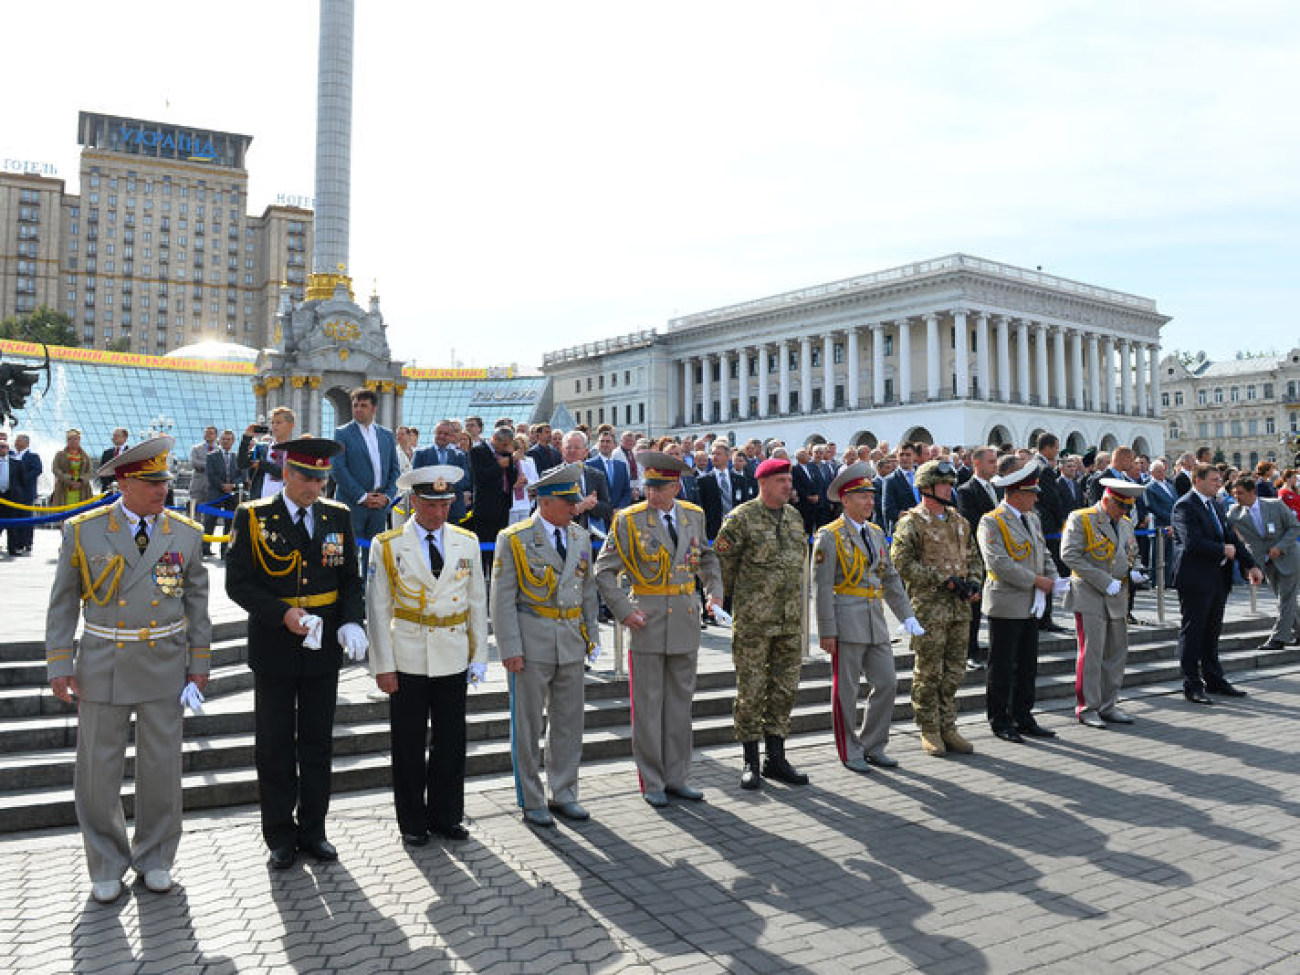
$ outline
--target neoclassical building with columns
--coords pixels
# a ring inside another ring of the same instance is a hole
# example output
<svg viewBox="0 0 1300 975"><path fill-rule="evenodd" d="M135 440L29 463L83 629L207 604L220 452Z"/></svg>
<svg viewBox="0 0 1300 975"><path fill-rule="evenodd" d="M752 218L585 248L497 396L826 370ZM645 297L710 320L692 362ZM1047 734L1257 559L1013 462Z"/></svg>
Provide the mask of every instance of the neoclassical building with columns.
<svg viewBox="0 0 1300 975"><path fill-rule="evenodd" d="M1152 454L1163 450L1163 425L1159 417L1159 329L1170 319L1158 312L1154 300L963 254L955 254L673 319L664 332L648 331L547 354L542 370L552 379L552 396L583 423L608 422L657 434L710 430L734 439L777 436L792 444L820 438L843 444L912 439L948 444L1026 443L1041 430L1054 431L1071 450L1128 443Z"/></svg>

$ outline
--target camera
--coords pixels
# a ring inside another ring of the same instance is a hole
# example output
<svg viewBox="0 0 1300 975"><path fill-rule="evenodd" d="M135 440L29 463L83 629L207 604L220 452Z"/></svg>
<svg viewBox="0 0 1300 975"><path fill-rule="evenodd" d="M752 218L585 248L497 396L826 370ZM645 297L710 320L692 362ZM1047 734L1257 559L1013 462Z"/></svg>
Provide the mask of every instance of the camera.
<svg viewBox="0 0 1300 975"><path fill-rule="evenodd" d="M269 433L270 431L269 425L261 423L257 423L252 426L253 432L257 434L262 435Z"/></svg>

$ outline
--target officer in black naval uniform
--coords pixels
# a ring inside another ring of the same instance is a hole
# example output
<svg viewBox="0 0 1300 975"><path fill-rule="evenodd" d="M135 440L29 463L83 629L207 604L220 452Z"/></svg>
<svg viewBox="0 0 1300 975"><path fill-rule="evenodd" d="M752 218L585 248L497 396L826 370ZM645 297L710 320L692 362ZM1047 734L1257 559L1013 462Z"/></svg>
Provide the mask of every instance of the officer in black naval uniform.
<svg viewBox="0 0 1300 975"><path fill-rule="evenodd" d="M270 864L278 870L291 867L300 849L320 860L337 860L337 851L325 836L325 817L329 806L333 725L342 650L354 661L365 656L363 593L349 509L344 505L318 497L330 472L330 457L343 448L332 439L304 438L279 444L285 455L283 491L238 507L226 571L226 592L249 613L248 635L249 663L255 678L255 753L263 836L271 852Z"/></svg>

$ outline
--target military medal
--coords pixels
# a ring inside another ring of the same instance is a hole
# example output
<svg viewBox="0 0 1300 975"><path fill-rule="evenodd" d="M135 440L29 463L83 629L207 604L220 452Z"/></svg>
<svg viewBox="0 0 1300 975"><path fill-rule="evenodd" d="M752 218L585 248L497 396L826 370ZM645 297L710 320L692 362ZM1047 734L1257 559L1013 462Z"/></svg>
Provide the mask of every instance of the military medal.
<svg viewBox="0 0 1300 975"><path fill-rule="evenodd" d="M326 533L322 541L322 565L326 567L338 567L344 564L344 548L343 535L339 533Z"/></svg>
<svg viewBox="0 0 1300 975"><path fill-rule="evenodd" d="M462 558L458 560L455 576L456 579L465 579L470 573L470 560L466 558Z"/></svg>
<svg viewBox="0 0 1300 975"><path fill-rule="evenodd" d="M183 587L182 573L183 569L183 555L178 552L164 552L154 567L153 574L155 583L164 595L171 597L179 596Z"/></svg>

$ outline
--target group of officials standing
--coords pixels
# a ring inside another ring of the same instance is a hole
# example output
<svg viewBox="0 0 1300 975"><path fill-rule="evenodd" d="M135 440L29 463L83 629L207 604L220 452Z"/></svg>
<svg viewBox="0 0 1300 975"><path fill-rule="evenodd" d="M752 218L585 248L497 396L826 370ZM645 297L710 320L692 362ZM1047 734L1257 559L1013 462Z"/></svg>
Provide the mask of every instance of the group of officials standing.
<svg viewBox="0 0 1300 975"><path fill-rule="evenodd" d="M855 773L898 764L886 751L896 683L886 604L910 637L915 660L912 698L923 749L934 756L975 750L956 727L956 692L964 677L972 607L977 601L990 624L987 718L995 735L1010 742L1055 735L1033 718L1039 623L1052 595L1064 595L1079 637L1076 717L1094 728L1133 721L1116 706L1127 647L1127 591L1138 579L1129 509L1142 488L1120 478L1104 479L1098 503L1068 515L1059 552L1071 578L1061 579L1035 508L1043 466L1008 458L989 482L1002 496L973 526L956 510L956 472L948 460L929 460L907 482L914 505L896 513L892 541L874 521L875 485L869 464L846 465L823 489L840 513L809 540L793 496L792 464L776 456L755 465L756 498L733 497L712 544L705 509L681 498L685 462L655 450L634 454L644 499L613 511L598 557L583 515L591 510L584 442L564 442L562 462L535 479L533 514L499 530L486 560L480 538L449 518L466 488L466 466L444 463L414 464L397 478L392 434L373 423L374 396L362 389L353 397L354 421L331 440L303 437L274 444L274 490L238 508L225 573L227 593L248 612L249 665L254 674L255 752L263 835L274 869L287 869L302 853L326 862L339 856L327 836L334 713L340 665L367 657L378 688L389 696L394 799L401 838L410 846L463 838L466 689L486 677L489 619L509 682L512 755L518 805L534 827L589 818L579 799L584 669L598 655L600 602L631 632L629 677L635 758L642 798L653 807L704 798L691 781L691 721L702 613L720 611L726 593L734 608L735 734L742 747L741 788L757 789L764 777L795 786L809 782L786 756L813 591L820 646L832 656L835 741L841 761ZM116 900L130 866L152 891L166 891L180 833L182 705L201 703L211 657L201 526L165 508L171 439L162 437L116 453L99 471L120 485L119 501L68 520L50 604L46 655L54 694L81 707L75 797L96 901ZM1173 509L1175 582L1183 599L1183 661L1188 701L1206 703L1206 693L1236 694L1217 662L1217 631L1234 561L1261 580L1249 550L1266 544L1274 589L1295 593L1296 518L1240 494L1231 520L1214 505L1217 472L1206 465ZM119 797L131 713L137 723L136 834L128 844ZM513 461L503 439L482 462L508 489ZM382 517L399 490L409 497L411 518L385 532ZM1300 622L1291 616L1277 638L1300 638ZM339 501L320 496L332 474ZM80 645L73 640L79 615L86 620ZM858 720L861 678L870 688Z"/></svg>

